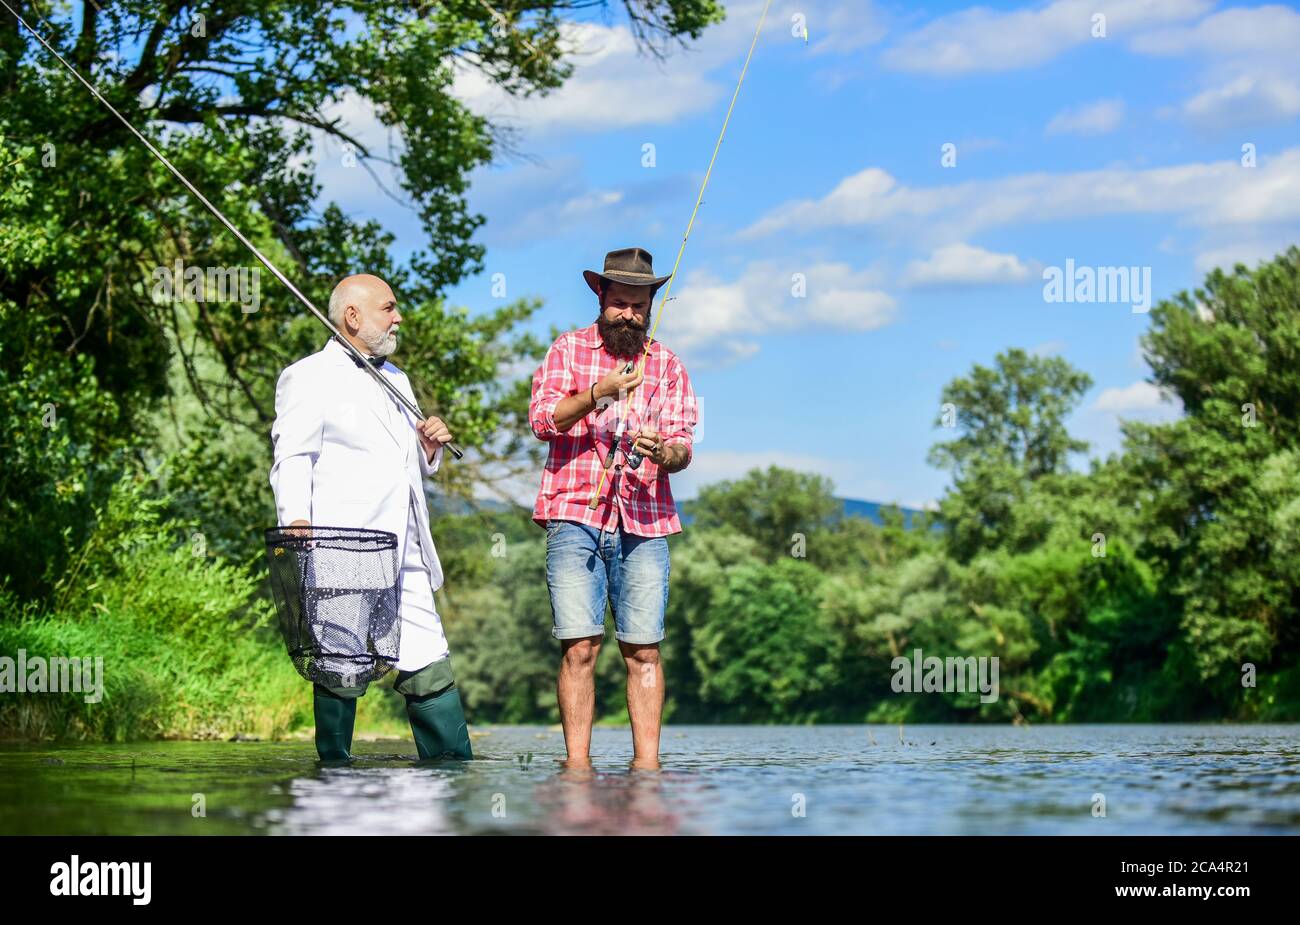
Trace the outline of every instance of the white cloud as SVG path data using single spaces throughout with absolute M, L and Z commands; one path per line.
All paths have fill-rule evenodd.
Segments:
M 852 3 L 844 3 L 839 0 L 806 0 L 798 5 L 798 11 L 806 16 L 811 50 L 814 55 L 851 53 L 878 42 L 883 38 L 887 30 L 879 14 L 870 3 L 857 0 Z M 728 17 L 736 15 L 728 5 Z M 790 16 L 786 15 L 785 22 L 790 23 Z
M 685 174 L 651 170 L 639 171 L 636 177 L 617 184 L 592 184 L 581 156 L 566 155 L 544 163 L 524 164 L 505 170 L 490 167 L 480 168 L 471 175 L 470 207 L 490 217 L 481 234 L 488 248 L 524 246 L 539 241 L 550 241 L 577 228 L 593 239 L 610 233 L 620 237 L 658 215 L 671 204 L 687 201 L 698 188 L 699 179 Z
M 777 207 L 739 234 L 743 240 L 790 230 L 801 231 L 858 226 L 887 228 L 895 233 L 963 238 L 990 227 L 1097 216 L 1138 214 L 1171 215 L 1197 226 L 1243 225 L 1251 226 L 1300 220 L 1300 147 L 1293 147 L 1271 157 L 1260 156 L 1258 167 L 1246 169 L 1236 160 L 1147 168 L 1116 167 L 1069 173 L 1035 173 L 931 187 L 907 186 L 881 168 L 871 167 L 843 179 L 822 199 L 789 201 Z
M 1050 135 L 1065 134 L 1089 136 L 1105 134 L 1115 130 L 1123 120 L 1126 105 L 1122 99 L 1107 99 L 1063 110 L 1051 119 L 1046 128 L 1046 133 Z
M 703 361 L 735 362 L 758 351 L 754 337 L 772 331 L 817 328 L 862 332 L 882 327 L 892 321 L 896 306 L 894 298 L 877 288 L 879 277 L 874 271 L 856 270 L 844 263 L 820 263 L 807 266 L 781 267 L 765 262 L 750 263 L 739 278 L 726 283 L 706 270 L 697 270 L 673 286 L 671 295 L 675 304 L 665 319 L 663 332 L 677 350 Z M 795 273 L 803 273 L 805 289 L 802 298 L 793 295 Z
M 1163 28 L 1135 37 L 1131 44 L 1134 50 L 1149 54 L 1176 56 L 1197 52 L 1218 55 L 1256 56 L 1266 54 L 1291 58 L 1300 46 L 1300 14 L 1287 6 L 1269 5 L 1252 8 L 1236 8 L 1214 13 L 1194 25 Z
M 1300 84 L 1282 76 L 1241 74 L 1225 83 L 1202 92 L 1185 101 L 1181 108 L 1182 114 L 1192 121 L 1206 126 L 1223 127 L 1252 125 L 1289 120 L 1300 113 Z
M 575 72 L 558 90 L 520 100 L 498 89 L 486 76 L 466 65 L 458 72 L 452 92 L 474 111 L 520 132 L 524 139 L 555 133 L 571 137 L 608 129 L 672 124 L 728 100 L 764 0 L 743 0 L 727 4 L 727 18 L 684 47 L 674 46 L 664 62 L 638 52 L 628 26 L 565 22 L 560 26 Z M 640 219 L 667 194 L 677 195 L 685 177 L 681 173 L 622 188 L 592 187 L 579 176 L 582 160 L 572 155 L 557 165 L 527 165 L 507 171 L 483 168 L 475 172 L 470 191 L 480 212 L 506 190 L 519 197 L 525 208 L 489 211 L 501 217 L 482 232 L 488 244 L 521 244 L 555 235 L 556 228 L 582 223 L 599 227 Z M 393 213 L 380 185 L 402 198 L 398 171 L 387 164 L 348 157 L 342 142 L 313 129 L 316 176 L 322 185 L 321 198 L 361 214 Z M 807 0 L 796 8 L 808 17 L 813 53 L 841 57 L 880 39 L 884 29 L 869 3 L 845 6 L 836 0 Z M 373 153 L 396 161 L 402 150 L 401 134 L 382 124 L 372 103 L 353 91 L 323 110 L 327 119 L 341 118 L 341 128 Z M 789 34 L 789 15 L 771 11 L 756 56 L 764 47 L 796 41 Z M 412 211 L 399 219 L 399 238 L 411 233 L 421 239 L 418 219 Z M 635 162 L 642 152 L 633 148 L 627 156 Z M 699 177 L 685 184 L 695 191 Z
M 1029 278 L 1031 270 L 1013 254 L 1001 254 L 963 243 L 956 243 L 937 248 L 928 259 L 911 261 L 903 273 L 902 283 L 914 286 L 939 285 L 986 285 L 1021 282 Z
M 663 63 L 639 52 L 628 26 L 565 22 L 561 24 L 564 46 L 570 50 L 574 73 L 561 87 L 545 95 L 517 98 L 505 93 L 481 72 L 467 64 L 461 65 L 451 91 L 472 110 L 504 127 L 518 130 L 525 138 L 550 133 L 579 134 L 640 125 L 665 125 L 709 109 L 729 94 L 736 75 L 727 69 L 747 51 L 762 2 L 755 0 L 728 5 L 727 20 L 712 27 L 686 48 L 674 48 Z M 355 208 L 373 204 L 382 191 L 360 163 L 345 165 L 343 143 L 314 130 L 317 178 L 323 185 L 322 198 Z M 401 148 L 401 136 L 381 123 L 370 101 L 351 91 L 323 111 L 327 119 L 341 118 L 341 128 L 374 153 L 396 160 Z M 400 196 L 398 179 L 393 168 L 377 162 L 368 163 L 386 187 Z M 551 204 L 552 208 L 568 207 L 570 214 L 602 206 L 601 200 L 577 199 Z M 536 237 L 528 226 L 507 234 L 510 239 Z M 575 195 L 585 192 L 569 182 L 563 184 L 566 191 Z M 479 173 L 473 186 L 477 189 L 486 177 Z M 628 157 L 639 159 L 642 152 L 634 149 Z M 597 197 L 609 190 L 586 190 Z M 512 220 L 511 225 L 531 226 Z
M 560 215 L 569 218 L 575 217 L 580 218 L 587 216 L 594 212 L 618 205 L 624 199 L 624 193 L 619 190 L 594 190 L 571 198 L 562 203 L 559 209 Z
M 505 93 L 478 70 L 462 69 L 454 82 L 453 93 L 475 112 L 494 121 L 533 135 L 545 132 L 596 132 L 639 125 L 669 124 L 682 117 L 710 109 L 725 91 L 721 84 L 708 81 L 699 69 L 688 66 L 660 69 L 656 64 L 637 56 L 633 39 L 625 28 L 585 24 L 563 27 L 578 48 L 574 75 L 560 88 L 547 95 L 520 99 Z
M 1287 7 L 1272 5 L 1259 7 L 1228 9 L 1209 16 L 1194 25 L 1162 29 L 1135 38 L 1131 48 L 1142 53 L 1166 56 L 1198 56 L 1204 61 L 1199 69 L 1205 89 L 1188 98 L 1174 111 L 1202 128 L 1219 129 L 1287 121 L 1300 114 L 1300 60 L 1295 53 L 1300 46 L 1300 13 Z
M 1157 411 L 1167 411 L 1179 403 L 1165 399 L 1157 385 L 1144 381 L 1139 381 L 1122 388 L 1114 387 L 1106 389 L 1102 392 L 1092 406 L 1093 410 L 1116 413 L 1139 413 Z
M 638 126 L 667 125 L 708 110 L 730 94 L 736 75 L 725 68 L 738 62 L 748 50 L 762 3 L 751 0 L 727 5 L 727 20 L 710 28 L 686 49 L 674 48 L 664 62 L 638 52 L 633 34 L 625 24 L 607 26 L 596 23 L 561 23 L 564 46 L 570 49 L 574 73 L 562 86 L 545 95 L 518 98 L 505 93 L 478 71 L 464 65 L 457 73 L 452 92 L 478 114 L 530 136 L 552 133 L 577 134 Z M 782 29 L 763 34 L 766 43 L 785 39 Z
M 1198 274 L 1203 275 L 1216 268 L 1222 268 L 1226 273 L 1231 273 L 1238 262 L 1252 268 L 1261 261 L 1271 260 L 1294 242 L 1294 238 L 1279 237 L 1268 240 L 1255 240 L 1233 243 L 1209 249 L 1197 254 L 1195 260 L 1195 269 Z
M 983 7 L 975 7 L 944 15 L 904 37 L 881 56 L 885 65 L 899 70 L 947 76 L 984 71 L 1004 71 L 1037 66 L 1070 49 L 1088 42 L 1112 41 L 1148 27 L 1195 18 L 1212 8 L 1210 0 L 1131 0 L 1099 10 L 1096 0 L 1057 0 L 1046 5 L 1003 12 Z M 1106 38 L 1092 38 L 1093 16 L 1099 12 L 1106 13 Z
M 556 133 L 573 135 L 643 125 L 666 125 L 709 109 L 729 95 L 736 76 L 733 67 L 748 49 L 762 1 L 747 0 L 727 6 L 727 20 L 706 30 L 702 37 L 685 48 L 674 47 L 664 62 L 639 52 L 628 26 L 565 22 L 559 27 L 575 71 L 561 87 L 547 94 L 518 99 L 499 89 L 486 75 L 467 64 L 460 66 L 451 92 L 473 111 L 528 136 Z M 351 196 L 372 199 L 377 187 L 361 166 L 344 166 L 342 143 L 313 131 L 317 143 L 314 155 L 322 167 L 317 176 L 325 185 L 324 197 L 344 202 Z M 342 128 L 374 153 L 388 156 L 390 142 L 400 147 L 400 136 L 381 124 L 370 101 L 350 91 L 323 112 L 329 118 L 342 117 Z M 813 23 L 838 23 L 844 30 L 825 36 L 817 46 L 839 52 L 859 47 L 880 31 L 868 15 L 851 14 L 833 7 Z M 389 189 L 398 189 L 392 169 L 377 163 L 371 165 Z M 764 32 L 764 42 L 785 41 L 779 29 Z

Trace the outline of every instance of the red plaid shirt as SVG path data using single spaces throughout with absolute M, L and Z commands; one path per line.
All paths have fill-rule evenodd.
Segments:
M 690 459 L 694 428 L 698 422 L 698 403 L 681 360 L 659 342 L 652 342 L 642 382 L 630 396 L 585 415 L 563 434 L 557 429 L 554 416 L 559 401 L 587 390 L 610 371 L 627 363 L 605 351 L 596 323 L 562 335 L 550 347 L 541 366 L 534 372 L 529 415 L 534 435 L 551 443 L 532 519 L 543 527 L 549 519 L 577 522 L 601 529 L 613 529 L 621 523 L 626 533 L 655 538 L 682 531 L 666 473 L 647 457 L 637 470 L 624 465 L 624 452 L 631 448 L 631 438 L 643 424 L 659 433 L 666 443 L 684 444 Z M 619 419 L 624 412 L 629 417 L 621 449 L 605 479 L 599 507 L 592 511 L 587 505 L 599 482 L 603 459 L 609 454 Z

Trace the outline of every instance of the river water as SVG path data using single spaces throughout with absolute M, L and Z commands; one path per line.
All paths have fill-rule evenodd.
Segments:
M 104 745 L 0 745 L 0 833 L 139 834 L 769 833 L 774 834 L 1121 834 L 1300 833 L 1300 726 L 1096 725 L 1092 726 L 908 726 L 784 726 L 669 726 L 663 731 L 661 772 L 630 771 L 631 733 L 625 728 L 598 728 L 593 735 L 594 773 L 563 771 L 558 764 L 565 752 L 560 732 L 540 727 L 475 728 L 476 761 L 417 763 L 410 740 L 357 742 L 351 767 L 321 767 L 310 742 L 158 742 Z

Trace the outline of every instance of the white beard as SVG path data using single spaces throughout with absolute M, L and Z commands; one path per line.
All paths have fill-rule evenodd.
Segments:
M 397 332 L 391 330 L 382 330 L 378 326 L 363 324 L 359 331 L 357 336 L 363 341 L 374 356 L 389 356 L 398 348 L 398 337 Z

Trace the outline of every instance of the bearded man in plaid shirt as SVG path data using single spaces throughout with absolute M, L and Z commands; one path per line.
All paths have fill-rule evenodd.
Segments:
M 570 768 L 588 768 L 594 701 L 594 667 L 604 636 L 606 603 L 613 611 L 616 637 L 627 668 L 627 705 L 633 733 L 634 768 L 658 768 L 659 735 L 664 693 L 659 644 L 663 637 L 669 573 L 668 535 L 682 531 L 669 484 L 669 474 L 683 470 L 691 460 L 693 430 L 698 421 L 697 401 L 682 363 L 668 348 L 647 338 L 653 294 L 669 277 L 654 277 L 651 255 L 638 247 L 609 252 L 602 272 L 584 271 L 584 277 L 600 302 L 595 323 L 557 337 L 533 377 L 530 422 L 535 435 L 551 445 L 532 519 L 547 530 L 547 580 L 554 620 L 553 635 L 561 641 L 558 698 Z M 623 446 L 613 445 L 621 417 L 626 419 Z M 634 450 L 645 457 L 639 466 L 627 465 L 627 454 Z M 603 464 L 611 453 L 617 454 L 602 483 Z

